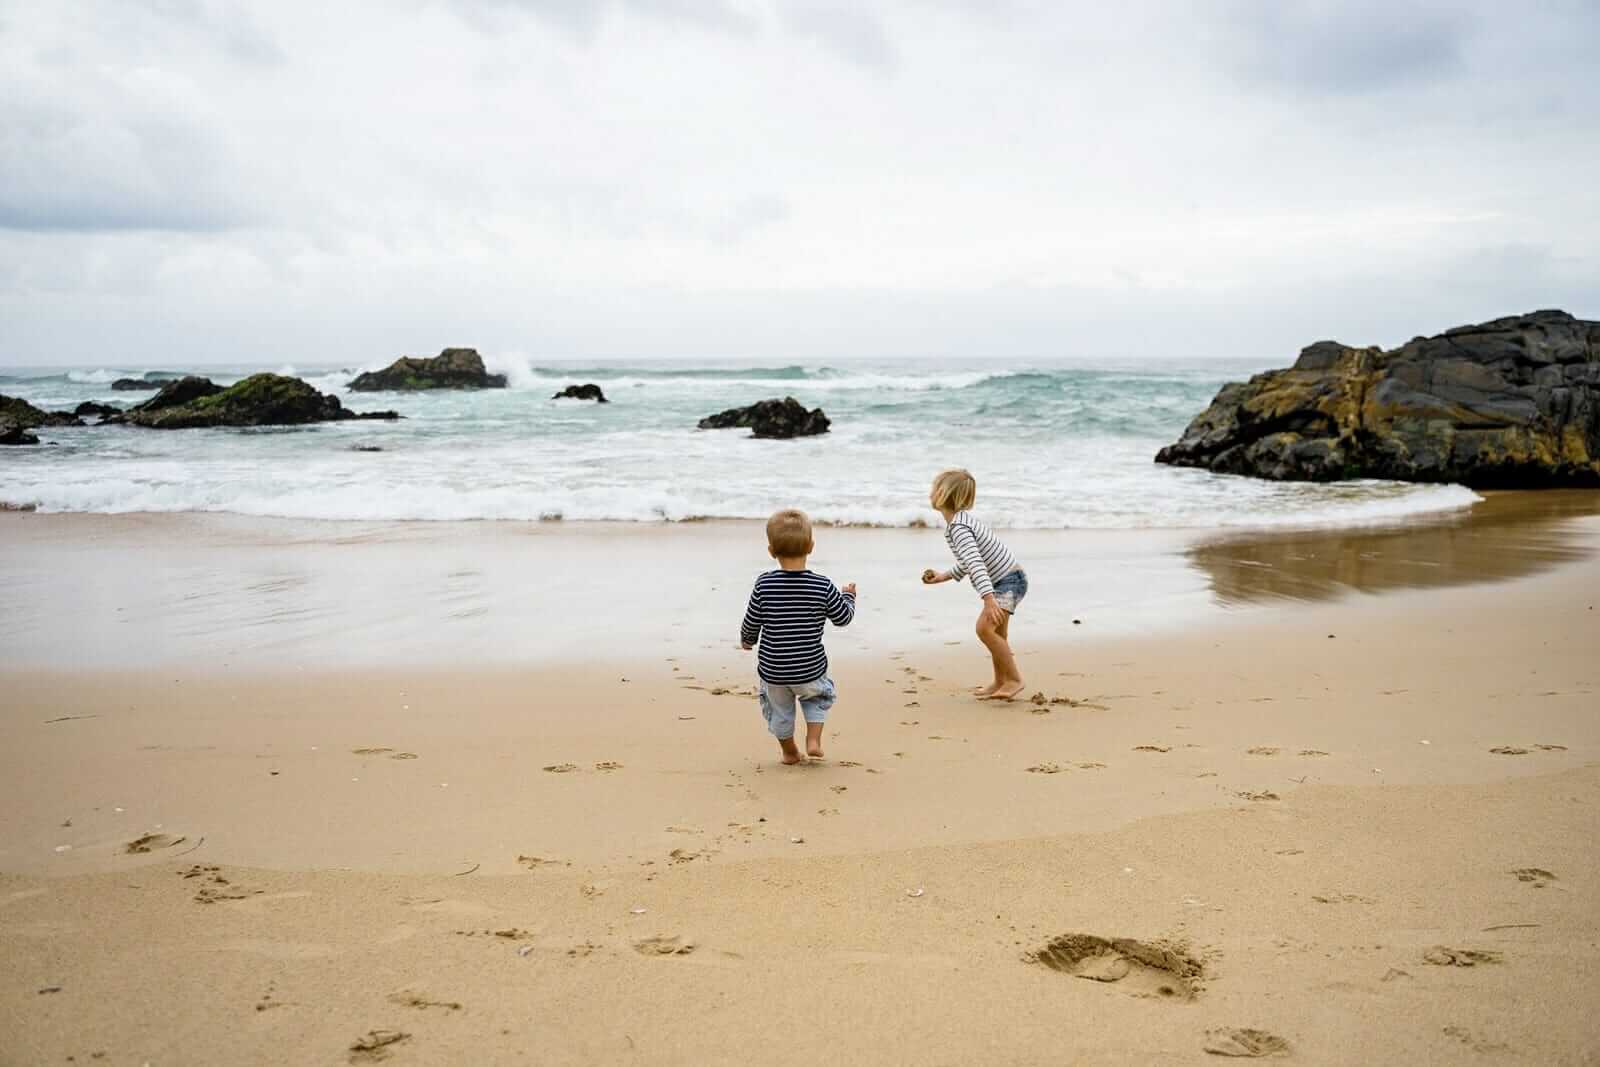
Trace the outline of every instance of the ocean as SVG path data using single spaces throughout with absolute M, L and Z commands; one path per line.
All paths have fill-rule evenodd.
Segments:
M 1112 365 L 871 362 L 768 366 L 679 361 L 565 365 L 486 357 L 490 370 L 509 375 L 510 388 L 472 392 L 350 393 L 344 385 L 365 366 L 7 368 L 0 376 L 0 392 L 48 409 L 69 409 L 86 400 L 132 405 L 150 394 L 111 391 L 115 378 L 203 374 L 224 385 L 262 369 L 297 375 L 357 411 L 395 408 L 405 419 L 266 429 L 153 431 L 127 427 L 38 429 L 43 446 L 0 449 L 0 502 L 50 512 L 214 512 L 320 520 L 515 520 L 661 522 L 764 517 L 778 507 L 801 507 L 823 524 L 902 527 L 938 523 L 925 498 L 932 475 L 946 466 L 966 466 L 978 478 L 978 511 L 996 526 L 1014 528 L 1179 529 L 1373 524 L 1470 506 L 1478 497 L 1463 487 L 1359 481 L 1327 485 L 1283 484 L 1157 466 L 1152 456 L 1206 406 L 1222 384 L 1264 369 L 1259 363 L 1169 361 Z M 833 422 L 828 435 L 792 441 L 754 440 L 744 430 L 698 431 L 699 418 L 726 408 L 784 395 L 823 409 Z M 583 381 L 600 384 L 611 403 L 549 399 L 554 391 Z

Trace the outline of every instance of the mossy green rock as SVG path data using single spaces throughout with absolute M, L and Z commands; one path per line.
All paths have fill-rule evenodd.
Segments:
M 402 357 L 383 370 L 363 373 L 350 382 L 348 388 L 354 391 L 410 391 L 444 389 L 504 388 L 507 383 L 505 376 L 488 374 L 478 351 L 470 348 L 447 348 L 434 358 Z
M 323 394 L 299 379 L 267 373 L 250 376 L 225 389 L 203 378 L 190 377 L 166 385 L 156 397 L 129 410 L 125 417 L 129 424 L 159 429 L 293 425 L 361 418 L 399 418 L 394 412 L 378 412 L 359 415 L 344 408 L 337 397 Z
M 1294 366 L 1223 386 L 1210 407 L 1191 422 L 1179 441 L 1157 453 L 1156 462 L 1280 480 L 1313 481 L 1378 478 L 1418 482 L 1454 482 L 1476 487 L 1600 486 L 1600 324 L 1551 309 L 1457 328 L 1433 337 L 1419 337 L 1396 349 L 1354 348 L 1327 340 L 1305 348 Z
M 0 394 L 0 420 L 10 424 L 20 431 L 40 426 L 83 426 L 82 420 L 72 413 L 46 411 L 38 408 L 24 400 Z

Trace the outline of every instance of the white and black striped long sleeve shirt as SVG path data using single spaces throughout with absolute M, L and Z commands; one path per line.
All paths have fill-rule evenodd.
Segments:
M 974 589 L 981 598 L 993 592 L 994 582 L 1020 568 L 1016 559 L 985 522 L 963 509 L 952 516 L 945 530 L 945 537 L 958 564 L 947 573 L 952 578 L 959 580 L 964 577 L 970 577 Z
M 777 569 L 762 573 L 755 581 L 741 628 L 741 640 L 746 646 L 759 644 L 758 673 L 762 680 L 776 685 L 800 685 L 816 681 L 828 673 L 828 661 L 821 639 L 826 620 L 842 627 L 850 623 L 854 614 L 854 595 L 841 592 L 832 580 L 808 570 L 793 571 Z

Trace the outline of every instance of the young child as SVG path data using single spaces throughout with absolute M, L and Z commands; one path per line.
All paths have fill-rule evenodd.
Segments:
M 846 627 L 854 617 L 856 590 L 852 582 L 839 589 L 831 580 L 806 568 L 806 559 L 814 549 L 811 521 L 802 511 L 790 509 L 773 513 L 766 526 L 769 551 L 779 567 L 757 576 L 741 626 L 741 647 L 748 651 L 758 643 L 759 704 L 770 732 L 778 739 L 784 764 L 798 764 L 803 759 L 794 741 L 797 702 L 806 722 L 806 756 L 823 758 L 822 735 L 824 722 L 836 698 L 835 685 L 828 675 L 828 661 L 821 639 L 825 621 Z
M 969 577 L 983 604 L 976 626 L 977 636 L 992 655 L 994 682 L 975 691 L 980 699 L 1011 700 L 1025 686 L 1008 642 L 1009 621 L 1028 590 L 1027 574 L 987 524 L 969 512 L 975 501 L 976 483 L 972 475 L 964 469 L 949 469 L 935 476 L 930 493 L 930 505 L 946 519 L 945 537 L 958 564 L 946 572 L 924 571 L 921 580 L 928 585 Z

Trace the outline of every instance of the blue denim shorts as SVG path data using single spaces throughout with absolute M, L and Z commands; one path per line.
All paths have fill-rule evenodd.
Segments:
M 1006 574 L 994 583 L 994 595 L 999 606 L 1008 613 L 1015 614 L 1020 603 L 1028 592 L 1028 580 L 1024 570 L 1019 569 Z
M 807 723 L 821 723 L 826 721 L 828 711 L 836 700 L 836 691 L 833 681 L 826 676 L 813 682 L 794 686 L 786 686 L 759 680 L 758 695 L 760 707 L 770 732 L 779 740 L 788 740 L 794 736 L 796 721 L 796 704 L 798 704 Z

